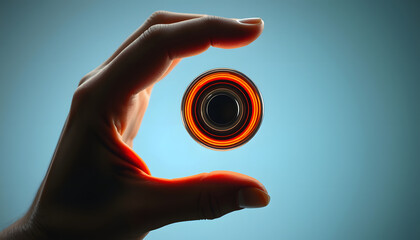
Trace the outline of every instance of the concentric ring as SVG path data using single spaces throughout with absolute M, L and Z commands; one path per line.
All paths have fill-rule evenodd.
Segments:
M 182 99 L 181 112 L 183 121 L 186 128 L 192 138 L 202 145 L 211 149 L 220 150 L 229 150 L 241 146 L 250 140 L 259 129 L 263 115 L 263 103 L 261 95 L 253 82 L 241 72 L 231 69 L 219 68 L 207 71 L 198 76 L 188 87 Z

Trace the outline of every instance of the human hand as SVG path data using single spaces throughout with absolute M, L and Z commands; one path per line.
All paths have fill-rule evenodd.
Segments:
M 83 78 L 74 94 L 71 108 L 46 176 L 41 185 L 32 205 L 27 214 L 0 234 L 0 238 L 11 239 L 31 238 L 42 239 L 138 239 L 143 237 L 150 231 L 175 222 L 200 219 L 214 219 L 236 210 L 249 207 L 262 207 L 268 205 L 269 197 L 263 185 L 251 177 L 233 172 L 219 171 L 176 179 L 163 179 L 152 176 L 146 164 L 132 149 L 132 142 L 136 135 L 147 107 L 153 85 L 167 75 L 182 58 L 196 55 L 206 50 L 211 46 L 222 48 L 235 48 L 247 45 L 256 39 L 264 29 L 262 19 L 253 19 L 237 20 L 203 15 L 156 12 L 118 48 L 110 58 Z

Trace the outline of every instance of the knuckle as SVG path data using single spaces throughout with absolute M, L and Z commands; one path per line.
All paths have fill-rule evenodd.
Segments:
M 83 76 L 79 82 L 78 86 L 80 87 L 81 85 L 87 81 L 92 78 L 99 72 L 100 72 L 101 68 L 101 66 L 100 66 L 96 68 L 95 69 L 88 73 L 84 76 Z
M 79 119 L 79 120 L 84 119 L 85 123 L 87 123 L 86 119 L 89 119 L 96 110 L 95 105 L 95 97 L 93 92 L 91 88 L 86 86 L 86 84 L 83 84 L 77 88 L 73 94 L 69 113 L 68 118 L 69 116 L 69 122 Z
M 203 17 L 202 16 L 202 21 L 203 21 L 205 25 L 212 26 L 216 26 L 222 24 L 224 20 L 222 17 L 216 16 L 208 15 Z
M 159 23 L 165 20 L 169 13 L 169 12 L 161 10 L 159 10 L 154 12 L 153 12 L 148 19 L 147 22 L 152 25 L 158 23 Z
M 162 40 L 165 36 L 164 35 L 166 27 L 164 24 L 155 24 L 147 29 L 142 35 L 142 38 L 148 41 L 155 42 L 162 42 Z
M 83 83 L 87 81 L 90 77 L 89 74 L 85 76 L 79 81 L 78 86 L 82 85 Z
M 79 105 L 84 102 L 85 102 L 89 95 L 89 92 L 87 88 L 83 86 L 79 86 L 76 90 L 73 95 L 72 103 L 72 107 L 78 106 Z
M 200 193 L 199 204 L 198 202 L 199 208 L 199 218 L 201 219 L 205 219 L 212 220 L 220 217 L 223 215 L 220 209 L 219 203 L 217 198 L 210 192 L 203 191 Z
M 89 80 L 94 74 L 95 73 L 91 72 L 87 74 L 83 77 L 81 79 L 79 82 L 78 86 L 80 86 L 85 82 Z
M 197 206 L 198 212 L 198 218 L 201 219 L 205 219 L 212 220 L 220 217 L 224 215 L 222 211 L 221 210 L 221 206 L 219 201 L 213 191 L 209 190 L 203 190 L 205 189 L 201 190 L 198 199 L 198 208 Z M 209 180 L 210 174 L 207 173 L 202 175 L 201 182 L 202 184 Z
M 97 95 L 93 90 L 92 86 L 88 86 L 92 84 L 83 84 L 78 87 L 77 88 L 73 94 L 72 98 L 71 107 L 72 111 L 82 111 L 82 109 L 91 109 L 96 102 L 95 97 L 96 99 Z

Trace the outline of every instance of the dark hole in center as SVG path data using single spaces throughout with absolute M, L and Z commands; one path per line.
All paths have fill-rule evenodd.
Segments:
M 238 104 L 236 100 L 230 95 L 224 93 L 220 93 L 212 97 L 209 101 L 207 105 L 207 114 L 209 119 L 215 124 L 221 126 L 225 126 L 233 123 L 237 118 L 239 113 Z

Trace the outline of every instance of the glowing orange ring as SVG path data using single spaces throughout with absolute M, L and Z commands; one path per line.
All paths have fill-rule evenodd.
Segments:
M 262 98 L 255 84 L 247 77 L 243 74 L 235 70 L 229 69 L 214 69 L 206 72 L 197 77 L 189 86 L 183 97 L 181 109 L 183 121 L 186 128 L 189 133 L 196 141 L 204 146 L 212 149 L 227 150 L 238 147 L 244 144 L 252 138 L 258 130 L 262 120 L 263 112 L 263 103 Z M 197 95 L 205 86 L 209 86 L 209 84 L 218 80 L 231 83 L 226 84 L 234 84 L 240 87 L 241 92 L 246 95 L 245 97 L 250 100 L 248 108 L 251 109 L 251 115 L 247 121 L 247 124 L 239 134 L 230 134 L 236 136 L 229 138 L 221 139 L 217 139 L 214 134 L 208 132 L 199 124 L 194 121 L 194 109 L 197 99 Z

